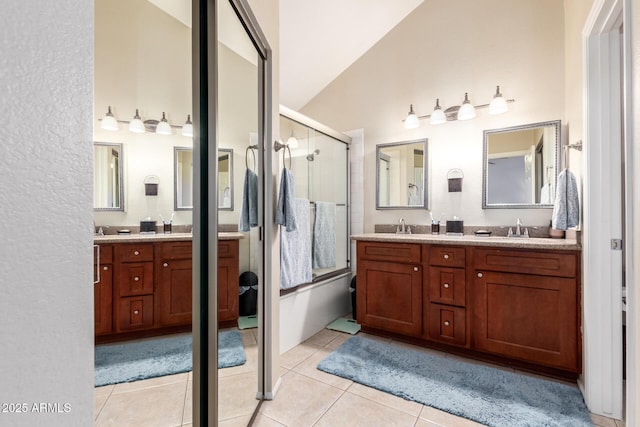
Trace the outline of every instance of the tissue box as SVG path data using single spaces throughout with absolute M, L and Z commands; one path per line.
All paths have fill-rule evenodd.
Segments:
M 461 220 L 447 220 L 446 223 L 446 233 L 449 235 L 463 235 L 463 221 Z

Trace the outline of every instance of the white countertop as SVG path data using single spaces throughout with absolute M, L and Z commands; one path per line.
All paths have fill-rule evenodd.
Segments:
M 166 234 L 162 233 L 158 233 L 154 234 L 133 234 L 111 235 L 98 235 L 94 236 L 94 243 L 126 243 L 130 242 L 135 243 L 146 242 L 153 243 L 151 242 L 192 240 L 192 233 L 170 233 Z M 218 240 L 236 240 L 243 239 L 244 237 L 243 233 L 239 232 L 218 232 Z
M 500 236 L 478 237 L 474 235 L 453 236 L 444 234 L 437 235 L 427 234 L 406 234 L 384 233 L 366 233 L 368 234 L 354 235 L 350 236 L 352 240 L 405 243 L 422 243 L 473 246 L 487 246 L 511 248 L 542 249 L 574 250 L 579 251 L 581 248 L 577 240 L 573 239 L 531 238 L 504 237 Z

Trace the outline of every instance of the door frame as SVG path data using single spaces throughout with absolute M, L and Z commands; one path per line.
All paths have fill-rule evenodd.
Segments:
M 628 42 L 620 37 L 620 31 L 623 26 L 627 28 L 625 10 L 628 14 L 628 0 L 595 0 L 582 32 L 584 61 L 584 167 L 583 292 L 584 372 L 579 381 L 587 406 L 592 413 L 618 419 L 623 417 L 624 404 L 623 381 L 622 290 L 623 279 L 623 251 L 611 250 L 611 239 L 622 239 L 624 230 L 623 193 L 624 186 L 622 141 L 626 132 L 623 126 L 624 113 L 629 111 L 627 90 Z

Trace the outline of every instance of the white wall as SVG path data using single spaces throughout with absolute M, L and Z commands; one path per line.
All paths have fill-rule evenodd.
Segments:
M 549 225 L 551 209 L 481 210 L 483 130 L 543 121 L 564 119 L 565 104 L 564 95 L 564 16 L 563 3 L 555 0 L 495 0 L 485 1 L 461 0 L 444 7 L 434 0 L 427 0 L 300 111 L 338 130 L 363 128 L 367 136 L 364 149 L 364 164 L 365 232 L 371 232 L 375 223 L 395 223 L 401 215 L 409 223 L 427 224 L 429 215 L 423 210 L 375 211 L 375 144 L 429 138 L 429 181 L 431 209 L 437 214 L 444 212 L 449 216 L 460 215 L 467 225 L 502 225 L 515 223 L 516 217 L 520 217 L 526 225 Z M 452 122 L 439 126 L 431 126 L 424 119 L 420 128 L 406 131 L 402 124 L 411 102 L 419 114 L 430 114 L 437 98 L 444 107 L 460 104 L 466 91 L 474 104 L 488 103 L 492 98 L 496 85 L 500 85 L 504 97 L 517 99 L 506 115 L 489 116 L 486 110 L 478 110 L 478 118 L 467 122 Z M 446 175 L 451 168 L 460 168 L 464 171 L 463 192 L 448 194 Z
M 2 353 L 0 399 L 1 403 L 26 403 L 27 413 L 0 413 L 0 424 L 15 426 L 87 426 L 93 424 L 93 295 L 92 272 L 92 139 L 91 132 L 93 53 L 93 2 L 68 0 L 63 2 L 3 2 L 0 20 L 3 36 L 0 45 L 0 86 L 4 95 L 0 108 L 0 169 L 1 173 L 0 202 L 3 211 L 0 223 L 0 271 L 2 294 L 0 300 Z M 35 413 L 33 405 L 42 403 L 51 404 L 46 413 Z

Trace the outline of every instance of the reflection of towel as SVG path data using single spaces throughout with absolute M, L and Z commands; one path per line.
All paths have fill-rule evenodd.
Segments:
M 576 179 L 573 173 L 566 168 L 558 176 L 555 202 L 552 217 L 552 228 L 560 230 L 565 230 L 569 228 L 577 226 L 579 222 L 579 200 Z
M 540 203 L 543 204 L 550 204 L 552 203 L 551 198 L 551 187 L 550 183 L 544 185 L 541 189 L 540 194 Z
M 288 169 L 284 168 L 282 172 L 278 201 L 277 205 L 275 223 L 286 226 L 287 233 L 297 229 L 296 215 L 293 208 L 295 183 L 294 182 L 294 178 L 292 174 Z
M 305 199 L 296 199 L 292 201 L 291 206 L 295 213 L 298 226 L 296 230 L 290 232 L 286 232 L 282 228 L 280 233 L 281 239 L 280 257 L 281 261 L 281 289 L 288 289 L 304 283 L 312 282 L 311 251 L 311 231 L 309 201 Z
M 409 187 L 408 205 L 412 206 L 421 204 L 420 197 L 419 189 L 417 185 L 413 185 Z
M 315 219 L 313 235 L 313 268 L 328 268 L 336 266 L 336 207 L 335 203 L 325 202 L 315 202 Z
M 258 224 L 258 177 L 252 170 L 247 169 L 245 174 L 242 201 L 242 206 L 239 225 L 240 231 L 249 231 L 250 227 L 256 227 Z

